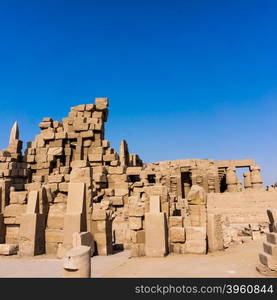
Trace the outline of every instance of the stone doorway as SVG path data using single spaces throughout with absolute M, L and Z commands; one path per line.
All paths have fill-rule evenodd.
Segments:
M 182 198 L 186 198 L 191 188 L 192 184 L 192 178 L 191 180 L 192 173 L 190 172 L 182 172 L 181 175 L 182 192 Z

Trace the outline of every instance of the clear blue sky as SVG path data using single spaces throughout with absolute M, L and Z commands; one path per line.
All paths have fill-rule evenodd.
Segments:
M 139 154 L 145 162 L 186 158 L 240 159 L 253 157 L 262 167 L 266 185 L 277 181 L 277 37 L 277 0 L 222 1 L 196 0 L 100 1 L 65 0 L 26 1 L 0 0 L 0 34 L 1 39 L 0 54 L 0 95 L 1 99 L 0 122 L 0 149 L 6 147 L 11 126 L 15 120 L 19 121 L 21 137 L 25 142 L 33 140 L 39 132 L 38 124 L 44 115 L 60 120 L 67 115 L 70 106 L 92 102 L 95 97 L 110 97 L 110 112 L 105 135 L 117 151 L 121 138 L 128 140 L 130 151 Z

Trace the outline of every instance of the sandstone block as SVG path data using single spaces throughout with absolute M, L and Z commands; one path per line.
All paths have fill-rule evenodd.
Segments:
M 132 230 L 138 230 L 142 229 L 142 219 L 139 217 L 130 217 L 129 220 L 129 228 Z
M 66 278 L 90 278 L 91 276 L 91 251 L 90 247 L 84 246 L 79 246 L 81 247 L 77 247 L 73 248 L 67 252 L 63 260 L 64 273 L 63 277 Z
M 131 249 L 131 256 L 134 257 L 140 257 L 145 256 L 145 244 L 143 243 L 141 244 L 132 244 Z
M 11 204 L 7 206 L 6 205 L 4 212 L 4 217 L 17 217 L 21 215 L 26 212 L 26 205 L 15 204 Z
M 83 160 L 76 160 L 71 162 L 71 167 L 74 168 L 84 168 L 88 166 L 88 165 L 87 161 Z
M 66 214 L 64 218 L 64 237 L 63 241 L 65 245 L 72 245 L 72 237 L 74 232 L 81 232 L 86 231 L 87 227 L 85 216 L 85 215 L 80 213 L 76 213 L 74 214 Z
M 131 239 L 132 243 L 137 244 L 144 244 L 145 242 L 145 230 L 135 231 L 132 230 L 131 233 Z
M 45 216 L 41 214 L 36 214 L 26 214 L 22 215 L 21 220 L 19 231 L 19 254 L 22 256 L 33 256 L 43 254 L 45 253 Z
M 97 154 L 89 154 L 88 156 L 88 160 L 91 162 L 101 162 L 103 159 L 103 154 L 99 153 Z
M 266 233 L 266 239 L 268 243 L 275 245 L 277 245 L 277 233 Z
M 110 199 L 112 203 L 112 205 L 117 206 L 123 206 L 124 204 L 123 198 L 122 196 L 119 196 L 115 197 L 110 197 Z
M 187 240 L 206 240 L 206 228 L 204 227 L 196 227 L 190 226 L 192 227 L 186 227 L 186 234 Z
M 98 233 L 93 233 L 94 239 L 96 243 L 98 256 L 99 255 L 104 256 L 111 254 L 112 254 L 113 249 L 112 248 L 112 243 L 111 236 L 109 233 L 105 232 L 100 233 L 100 232 Z
M 171 227 L 183 227 L 183 217 L 179 216 L 171 216 L 169 219 L 170 228 Z
M 48 155 L 59 156 L 61 156 L 63 153 L 63 148 L 61 147 L 51 147 L 53 148 L 49 148 L 48 151 Z
M 42 137 L 43 137 L 44 140 L 54 140 L 55 138 L 55 133 L 53 132 L 45 132 Z
M 223 232 L 221 215 L 209 214 L 208 215 L 208 224 L 207 229 L 208 245 L 209 251 L 213 252 L 214 251 L 223 250 L 224 248 Z
M 95 108 L 95 104 L 86 104 L 86 111 L 93 111 Z
M 187 240 L 184 246 L 184 254 L 188 253 L 195 254 L 206 254 L 207 250 L 206 240 L 202 240 L 203 239 L 199 240 Z
M 54 229 L 47 229 L 45 232 L 45 237 L 46 243 L 53 243 L 57 244 L 59 243 L 63 243 L 63 232 L 62 230 Z
M 49 215 L 47 219 L 47 227 L 50 229 L 63 229 L 64 227 L 64 216 L 60 215 L 59 217 L 59 215 L 55 216 L 51 216 Z
M 18 245 L 16 244 L 0 244 L 0 255 L 7 255 L 5 256 L 12 255 L 16 255 L 18 251 Z
M 114 190 L 115 196 L 124 196 L 129 195 L 129 190 L 127 189 L 116 189 Z
M 140 206 L 133 205 L 129 207 L 129 216 L 132 217 L 143 217 L 145 212 L 145 211 L 144 207 Z
M 66 213 L 69 214 L 82 214 L 84 209 L 85 193 L 85 184 L 83 183 L 69 183 L 68 194 L 67 208 Z
M 264 251 L 265 253 L 275 257 L 277 257 L 277 245 L 269 244 L 271 243 L 264 242 L 263 245 Z
M 107 219 L 107 215 L 105 210 L 93 210 L 92 216 L 92 220 L 94 221 L 98 221 L 105 220 Z
M 25 204 L 27 201 L 27 191 L 19 191 L 15 192 L 10 192 L 10 204 Z
M 161 257 L 165 256 L 168 252 L 167 236 L 167 232 L 165 214 L 163 213 L 146 213 L 145 216 L 145 250 L 146 256 L 153 257 Z
M 151 195 L 153 196 L 150 196 L 150 213 L 160 213 L 161 211 L 161 205 L 160 196 L 155 195 Z
M 109 104 L 108 102 L 108 98 L 96 98 L 95 101 L 96 109 L 99 110 L 103 110 L 107 108 Z
M 39 195 L 37 190 L 33 191 L 30 191 L 28 195 L 28 199 L 26 213 L 29 214 L 34 214 L 39 212 L 39 202 L 38 195 Z
M 65 182 L 61 182 L 63 183 L 59 183 L 58 189 L 62 192 L 68 192 L 68 186 L 69 184 Z
M 185 242 L 186 238 L 186 235 L 185 228 L 181 227 L 173 227 L 171 228 L 170 229 L 170 238 L 171 242 L 180 243 L 181 243 Z
M 61 183 L 63 181 L 64 177 L 62 174 L 58 174 L 60 175 L 50 175 L 48 178 L 49 183 Z
M 58 139 L 66 139 L 67 137 L 67 133 L 64 131 L 60 132 L 57 132 L 55 138 Z
M 268 268 L 272 270 L 277 271 L 277 258 L 265 253 L 261 253 L 259 254 L 260 262 L 264 265 L 268 267 Z
M 53 119 L 50 117 L 44 117 L 43 120 L 43 122 L 53 122 Z
M 81 246 L 86 246 L 91 248 L 91 255 L 93 255 L 95 250 L 94 240 L 92 235 L 91 232 L 80 232 L 82 233 L 75 232 L 73 235 L 73 248 Z

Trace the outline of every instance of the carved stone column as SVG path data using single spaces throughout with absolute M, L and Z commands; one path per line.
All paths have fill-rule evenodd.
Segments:
M 227 191 L 230 192 L 237 192 L 238 190 L 238 179 L 236 174 L 236 170 L 235 169 L 230 167 L 230 168 L 227 169 L 226 177 Z

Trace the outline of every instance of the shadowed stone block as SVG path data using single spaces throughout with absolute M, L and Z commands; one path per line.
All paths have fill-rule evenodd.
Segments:
M 3 214 L 0 214 L 0 244 L 4 243 L 5 241 L 5 229 L 4 218 Z
M 73 248 L 81 246 L 86 246 L 91 248 L 91 256 L 93 256 L 95 249 L 94 240 L 92 235 L 91 232 L 82 232 L 80 233 L 77 232 L 73 233 Z
M 13 255 L 17 254 L 18 249 L 18 245 L 16 244 L 0 244 L 0 255 Z
M 270 270 L 272 270 L 276 271 L 277 269 L 277 258 L 266 253 L 260 253 L 259 255 L 260 261 L 263 265 L 267 266 Z

